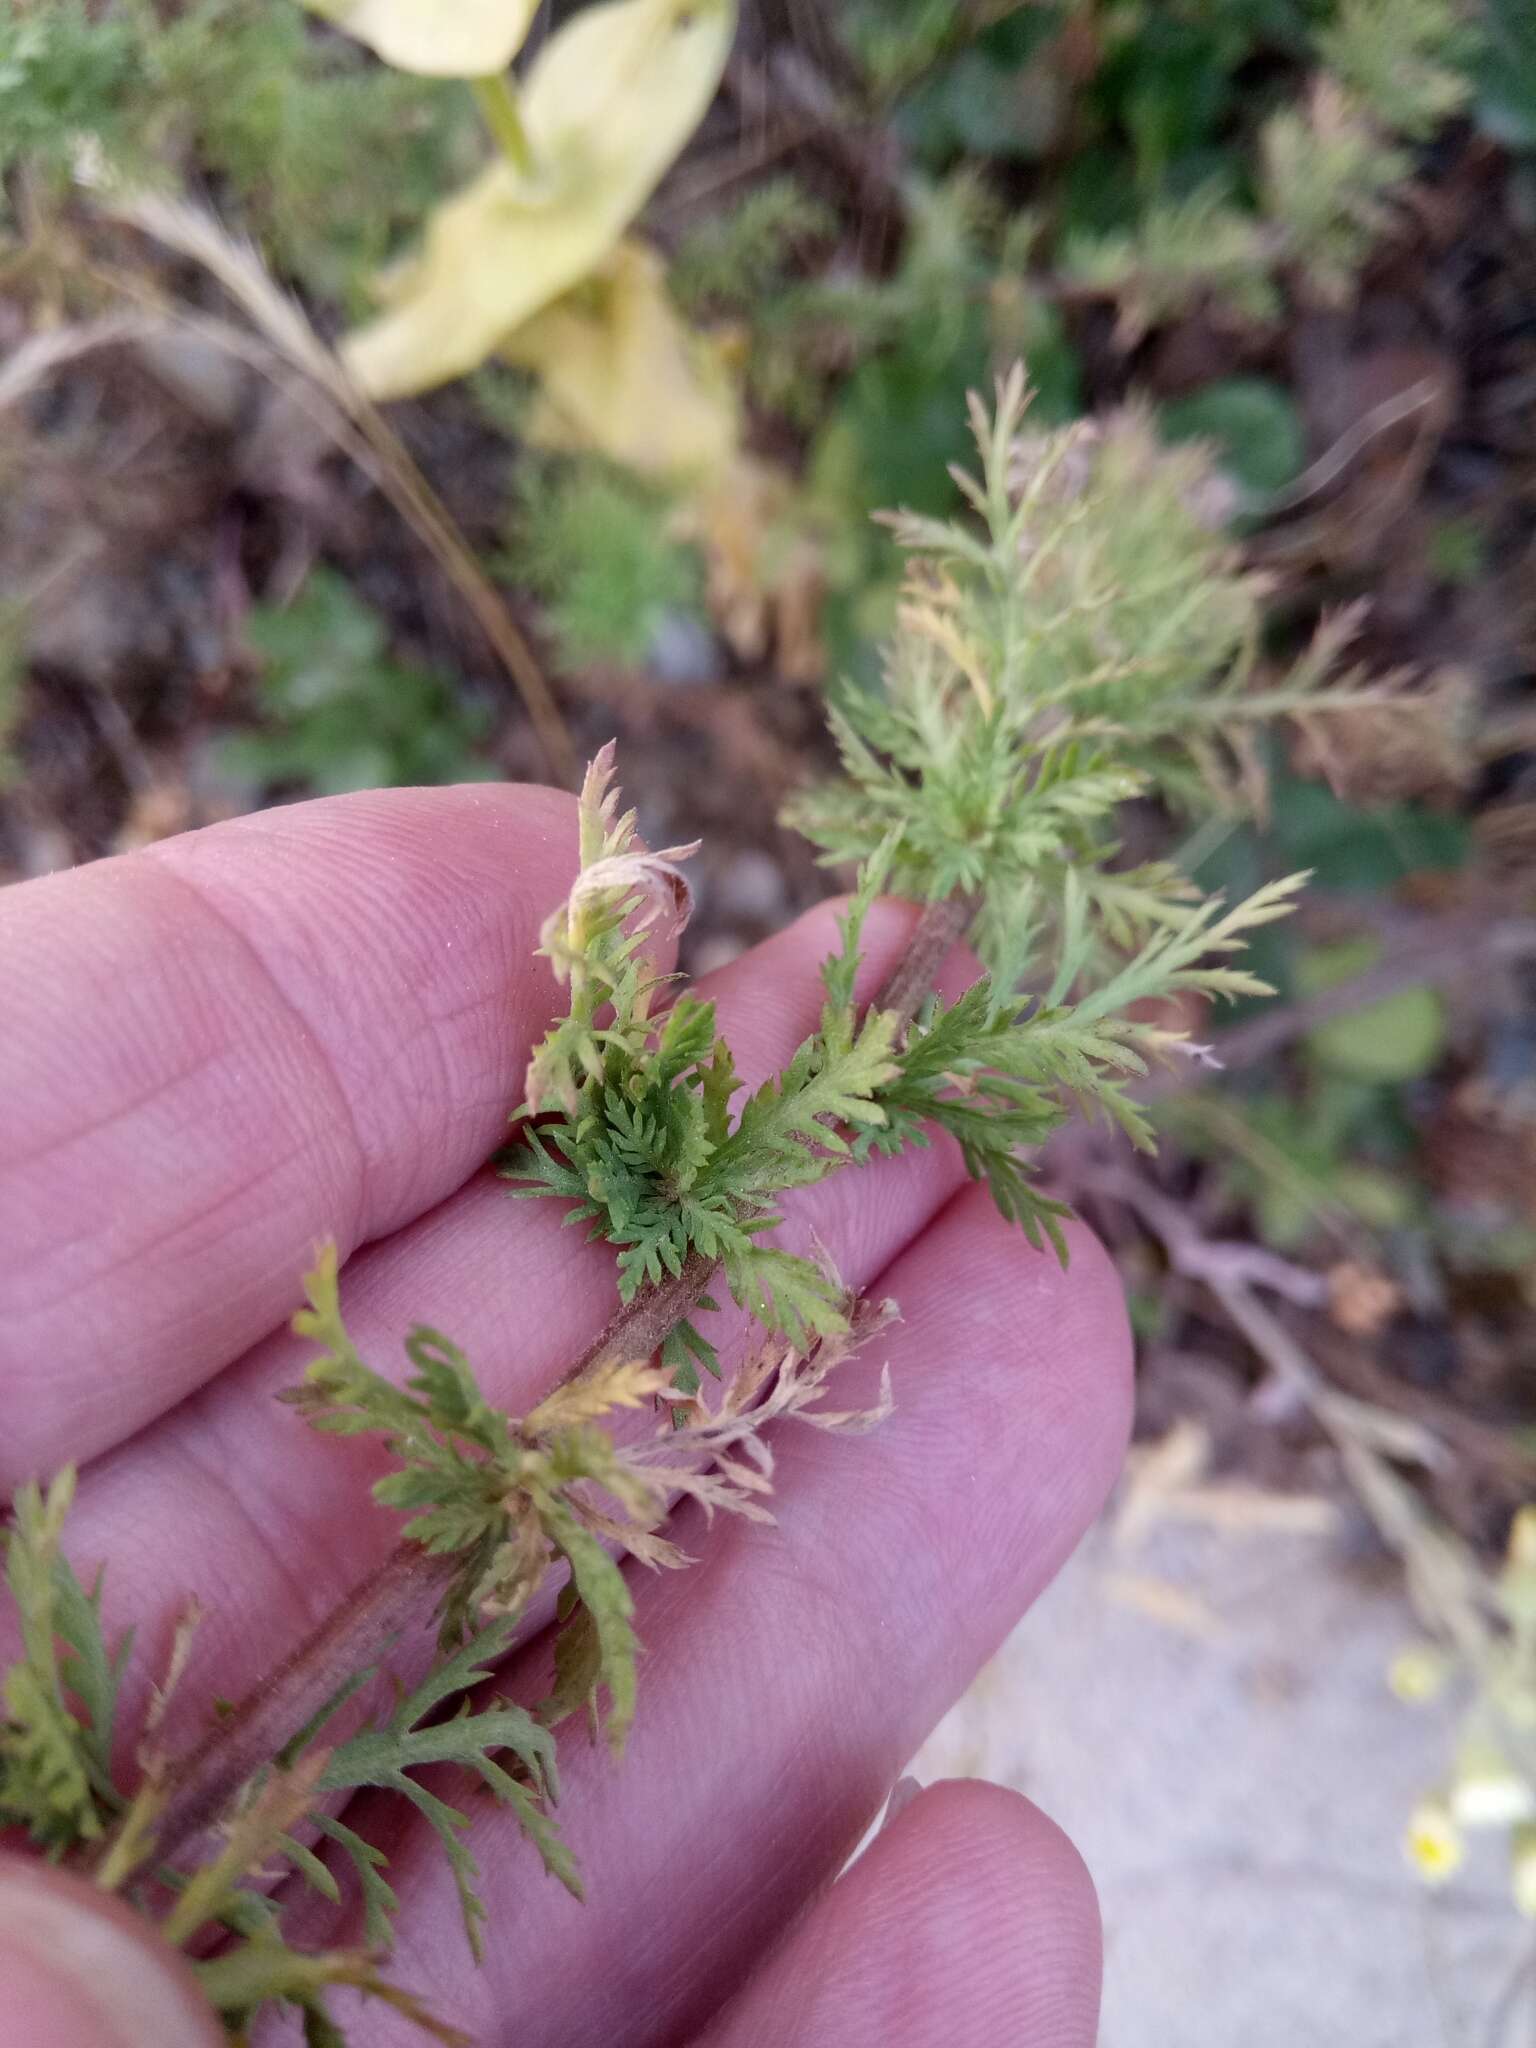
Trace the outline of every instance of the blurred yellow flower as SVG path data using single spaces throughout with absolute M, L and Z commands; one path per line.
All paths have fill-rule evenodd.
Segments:
M 365 393 L 384 400 L 428 389 L 477 367 L 531 317 L 593 272 L 614 247 L 703 117 L 714 95 L 733 38 L 737 0 L 610 0 L 580 12 L 545 44 L 529 71 L 520 114 L 534 168 L 527 172 L 500 158 L 431 215 L 420 251 L 380 282 L 387 311 L 345 341 L 343 358 Z
M 528 428 L 528 438 L 545 447 L 599 451 L 610 460 L 639 474 L 682 480 L 719 475 L 732 460 L 739 440 L 740 411 L 733 383 L 715 343 L 689 329 L 670 299 L 661 258 L 641 243 L 624 240 L 594 275 L 528 321 L 502 344 L 506 360 L 538 373 L 542 389 Z
M 1431 1643 L 1409 1645 L 1394 1657 L 1388 1669 L 1388 1684 L 1395 1696 L 1407 1704 L 1419 1704 L 1433 1700 L 1441 1693 L 1453 1666 L 1447 1654 Z
M 1465 1852 L 1461 1834 L 1444 1799 L 1433 1797 L 1421 1801 L 1411 1816 L 1405 1839 L 1406 1854 L 1424 1883 L 1436 1885 L 1446 1882 L 1461 1865 Z
M 538 9 L 539 0 L 306 0 L 314 11 L 367 45 L 394 68 L 424 76 L 476 78 L 504 70 L 523 43 Z

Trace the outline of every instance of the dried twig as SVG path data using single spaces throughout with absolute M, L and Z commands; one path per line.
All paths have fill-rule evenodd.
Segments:
M 163 329 L 164 320 L 143 314 L 115 314 L 89 321 L 66 325 L 29 336 L 0 363 L 0 411 L 11 408 L 38 390 L 57 369 L 97 350 L 144 338 Z
M 102 210 L 202 266 L 222 285 L 287 364 L 299 371 L 326 396 L 375 458 L 368 471 L 431 552 L 479 624 L 515 684 L 542 747 L 552 779 L 574 789 L 579 779 L 576 752 L 538 659 L 444 505 L 377 407 L 361 392 L 297 303 L 275 285 L 254 251 L 228 234 L 212 216 L 181 200 L 140 192 L 102 195 Z M 355 442 L 339 436 L 348 453 L 355 453 Z
M 1429 406 L 1440 393 L 1441 386 L 1432 378 L 1423 378 L 1372 407 L 1354 422 L 1287 487 L 1275 493 L 1263 503 L 1265 517 L 1292 510 L 1324 491 L 1339 478 L 1371 442 Z
M 1129 1206 L 1162 1245 L 1173 1269 L 1202 1283 L 1217 1300 L 1263 1362 L 1302 1399 L 1336 1441 L 1391 1458 L 1409 1460 L 1432 1470 L 1444 1464 L 1447 1452 L 1439 1437 L 1424 1425 L 1335 1389 L 1278 1317 L 1260 1299 L 1256 1289 L 1277 1293 L 1301 1306 L 1318 1307 L 1327 1294 L 1324 1278 L 1251 1244 L 1208 1240 L 1185 1209 L 1162 1195 L 1139 1175 L 1122 1169 L 1104 1169 L 1086 1181 L 1087 1191 L 1107 1195 Z

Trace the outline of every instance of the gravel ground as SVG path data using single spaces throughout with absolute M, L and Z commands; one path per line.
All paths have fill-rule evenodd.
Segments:
M 1128 1556 L 1105 1522 L 919 1754 L 916 1778 L 979 1774 L 1023 1790 L 1071 1832 L 1099 1885 L 1107 1945 L 1102 2048 L 1523 2048 L 1536 2038 L 1530 1927 L 1514 1914 L 1490 1840 L 1453 1887 L 1430 1897 L 1407 1870 L 1399 1846 L 1405 1814 L 1445 1766 L 1449 1710 L 1400 1707 L 1383 1682 L 1388 1659 L 1414 1631 L 1399 1595 L 1372 1587 L 1348 1558 L 1340 1529 L 1297 1534 L 1260 1526 L 1239 1534 L 1165 1522 Z

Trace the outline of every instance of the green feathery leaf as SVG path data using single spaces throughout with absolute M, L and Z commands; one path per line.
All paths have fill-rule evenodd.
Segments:
M 13 1502 L 13 1525 L 5 1539 L 6 1579 L 20 1617 L 23 1655 L 5 1675 L 0 1723 L 0 1827 L 19 1826 L 54 1856 L 101 1834 L 104 1818 L 122 1804 L 111 1777 L 111 1753 L 118 1691 L 132 1640 L 126 1635 L 109 1654 L 100 1625 L 101 1578 L 87 1595 L 61 1550 L 62 1529 L 74 1495 L 75 1473 L 71 1466 L 58 1475 L 44 1493 L 33 1481 L 19 1487 Z
M 385 1724 L 365 1729 L 331 1752 L 317 1783 L 320 1794 L 369 1786 L 392 1789 L 411 1801 L 437 1834 L 453 1870 L 467 1937 L 478 1961 L 485 1909 L 476 1889 L 477 1865 L 461 1838 L 469 1816 L 424 1788 L 409 1772 L 431 1765 L 456 1764 L 474 1772 L 501 1803 L 511 1808 L 550 1872 L 578 1898 L 582 1892 L 573 1859 L 545 1809 L 559 1798 L 553 1737 L 527 1711 L 501 1699 L 482 1709 L 471 1709 L 466 1695 L 491 1677 L 496 1663 L 509 1647 L 516 1622 L 508 1618 L 489 1625 L 454 1654 L 442 1660 L 398 1704 Z M 431 1719 L 449 1700 L 461 1699 L 459 1710 L 447 1719 Z M 372 1910 L 389 1911 L 381 1890 L 374 1888 Z M 510 1756 L 523 1773 L 519 1779 L 499 1760 Z

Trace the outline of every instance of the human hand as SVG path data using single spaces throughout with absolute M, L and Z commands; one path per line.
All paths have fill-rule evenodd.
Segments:
M 365 1355 L 387 1370 L 408 1324 L 428 1320 L 462 1343 L 491 1396 L 524 1411 L 596 1334 L 613 1304 L 612 1256 L 477 1169 L 502 1136 L 528 1052 L 560 1000 L 535 936 L 575 871 L 575 807 L 557 792 L 484 787 L 360 795 L 273 811 L 0 894 L 0 1487 L 86 1459 L 68 1547 L 83 1578 L 105 1561 L 108 1633 L 139 1624 L 129 1728 L 190 1596 L 207 1612 L 165 1735 L 174 1749 L 197 1732 L 212 1692 L 239 1697 L 384 1557 L 397 1530 L 363 1498 L 379 1456 L 368 1441 L 315 1437 L 270 1397 L 300 1376 L 305 1350 L 284 1328 L 317 1241 L 338 1240 L 348 1321 Z M 896 1297 L 904 1315 L 870 1360 L 840 1368 L 839 1408 L 888 1359 L 896 1413 L 865 1438 L 788 1431 L 777 1445 L 775 1526 L 718 1522 L 694 1543 L 699 1565 L 636 1584 L 643 1661 L 640 1715 L 624 1763 L 563 1737 L 563 1822 L 588 1880 L 584 1907 L 546 1879 L 504 1810 L 477 1807 L 469 1838 L 492 1910 L 485 1968 L 470 1970 L 446 1867 L 398 1815 L 383 1842 L 403 1907 L 392 1975 L 482 2042 L 601 2048 L 878 2048 L 1092 2041 L 1098 1999 L 1098 1931 L 1092 1888 L 1066 1839 L 1018 1796 L 976 1783 L 936 1786 L 905 1807 L 844 1879 L 831 1883 L 903 1764 L 1081 1536 L 1117 1468 L 1128 1416 L 1128 1340 L 1115 1275 L 1089 1235 L 1074 1229 L 1070 1275 L 1001 1222 L 947 1145 L 828 1178 L 796 1206 L 789 1240 L 820 1236 L 850 1283 Z M 0 1860 L 0 2048 L 179 2048 L 222 2038 L 173 1960 L 73 1881 Z M 825 907 L 707 979 L 747 1080 L 782 1065 L 819 1013 L 818 965 L 836 939 Z M 866 929 L 870 993 L 899 953 L 913 914 L 882 904 Z M 356 2023 L 366 2048 L 403 2048 L 421 2038 L 373 2006 Z M 316 1939 L 357 1939 L 351 1919 Z

